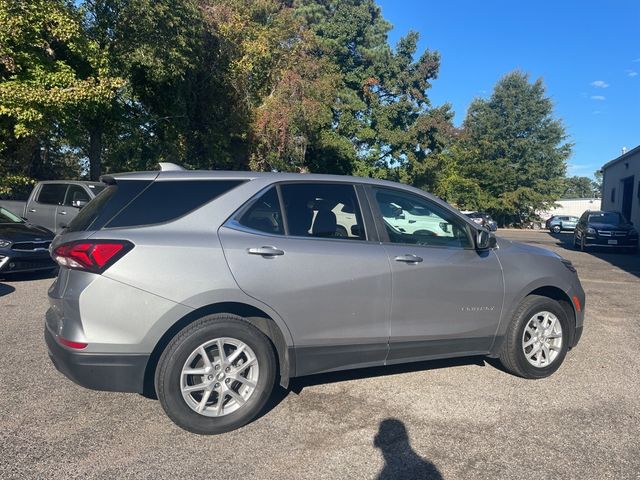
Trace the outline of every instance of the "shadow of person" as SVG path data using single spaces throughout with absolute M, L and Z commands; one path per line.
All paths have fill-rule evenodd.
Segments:
M 434 464 L 420 457 L 411 447 L 405 425 L 398 419 L 386 419 L 380 423 L 378 432 L 374 440 L 374 446 L 381 450 L 385 463 L 376 480 L 443 480 L 442 475 Z

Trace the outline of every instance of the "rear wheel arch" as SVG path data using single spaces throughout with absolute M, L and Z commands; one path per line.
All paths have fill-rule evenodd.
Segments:
M 289 380 L 294 371 L 294 356 L 289 354 L 289 346 L 282 331 L 274 319 L 262 310 L 249 304 L 237 302 L 222 302 L 201 307 L 189 313 L 173 324 L 164 334 L 157 343 L 150 356 L 145 370 L 143 390 L 143 395 L 152 398 L 156 398 L 154 381 L 155 373 L 160 357 L 170 342 L 179 332 L 192 323 L 205 316 L 213 314 L 231 314 L 241 318 L 255 327 L 268 337 L 274 349 L 277 359 L 280 384 L 284 389 L 288 387 Z

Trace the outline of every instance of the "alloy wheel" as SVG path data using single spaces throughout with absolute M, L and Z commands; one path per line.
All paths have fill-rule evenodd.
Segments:
M 522 349 L 528 362 L 535 367 L 540 368 L 547 367 L 555 361 L 562 349 L 563 335 L 561 323 L 553 313 L 546 311 L 542 311 L 532 316 L 526 325 L 522 337 Z
M 209 417 L 219 417 L 227 415 L 241 408 L 249 399 L 256 389 L 260 372 L 256 355 L 250 347 L 242 341 L 233 338 L 225 337 L 211 340 L 204 343 L 195 349 L 188 357 L 182 369 L 180 377 L 180 386 L 183 399 L 192 410 L 199 414 Z

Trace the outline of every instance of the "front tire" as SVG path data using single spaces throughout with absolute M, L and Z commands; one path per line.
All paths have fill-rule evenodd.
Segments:
M 558 225 L 556 225 L 552 227 L 552 232 L 557 234 L 562 232 L 560 231 L 562 230 L 561 227 Z
M 564 360 L 568 349 L 570 323 L 564 310 L 558 302 L 550 298 L 536 295 L 530 295 L 524 299 L 516 311 L 506 333 L 499 357 L 500 361 L 506 370 L 515 375 L 529 379 L 538 379 L 548 377 L 558 369 Z
M 238 428 L 252 421 L 260 412 L 267 402 L 274 387 L 277 365 L 272 344 L 264 334 L 240 317 L 224 314 L 218 314 L 205 317 L 187 326 L 174 337 L 160 357 L 155 379 L 156 392 L 163 408 L 170 419 L 180 427 L 190 432 L 207 435 L 224 433 Z

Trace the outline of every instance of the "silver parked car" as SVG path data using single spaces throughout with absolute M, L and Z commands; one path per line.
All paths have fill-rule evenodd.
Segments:
M 104 176 L 107 188 L 89 203 L 52 244 L 52 255 L 60 266 L 60 274 L 50 289 L 45 335 L 52 361 L 61 372 L 80 385 L 94 389 L 156 394 L 169 417 L 182 428 L 202 434 L 224 433 L 250 422 L 264 407 L 277 381 L 285 388 L 291 378 L 336 370 L 475 355 L 499 358 L 507 370 L 524 378 L 539 379 L 555 372 L 582 334 L 585 296 L 572 263 L 549 251 L 499 239 L 438 199 L 418 189 L 391 182 L 342 176 L 236 172 L 169 171 Z M 396 219 L 404 212 L 420 212 L 404 219 L 416 222 L 409 227 Z

